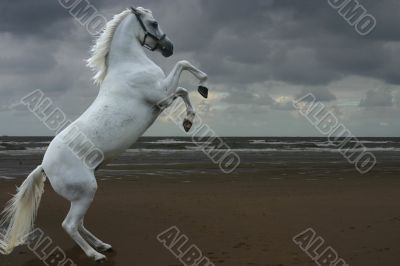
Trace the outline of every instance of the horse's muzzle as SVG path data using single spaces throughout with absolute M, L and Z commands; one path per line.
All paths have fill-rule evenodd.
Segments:
M 172 42 L 167 37 L 160 42 L 160 48 L 161 52 L 164 57 L 169 57 L 173 55 L 174 51 L 174 47 Z

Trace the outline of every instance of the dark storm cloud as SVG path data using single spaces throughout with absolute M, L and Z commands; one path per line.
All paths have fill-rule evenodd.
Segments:
M 29 75 L 48 71 L 55 67 L 57 63 L 52 53 L 56 47 L 45 42 L 39 43 L 29 38 L 19 37 L 3 36 L 2 40 L 4 44 L 15 46 L 12 48 L 18 48 L 21 50 L 0 55 L 0 73 L 10 75 Z M 44 45 L 46 48 L 45 50 L 40 44 Z
M 394 56 L 397 49 L 387 46 L 387 42 L 396 40 L 400 35 L 391 33 L 389 29 L 400 22 L 395 12 L 389 11 L 391 6 L 398 11 L 398 5 L 393 1 L 361 1 L 371 14 L 375 15 L 379 24 L 370 36 L 362 37 L 350 26 L 328 5 L 327 1 L 314 0 L 304 1 L 285 0 L 273 1 L 257 1 L 205 0 L 200 2 L 201 15 L 190 18 L 190 24 L 201 25 L 196 27 L 190 38 L 180 39 L 180 45 L 184 46 L 185 40 L 194 43 L 201 43 L 198 53 L 199 61 L 222 81 L 237 83 L 249 83 L 267 80 L 278 80 L 295 84 L 312 85 L 325 84 L 349 75 L 355 75 L 373 77 L 397 84 L 399 79 L 396 69 L 398 59 Z M 195 34 L 199 28 L 208 33 Z
M 65 20 L 69 20 L 71 17 L 60 5 L 57 0 L 37 0 L 33 1 L 23 0 L 16 1 L 12 0 L 2 0 L 0 3 L 0 32 L 8 32 L 17 35 L 31 35 L 36 36 L 44 34 L 51 38 L 54 35 L 63 35 L 65 29 L 61 22 Z
M 340 101 L 340 91 L 334 87 L 335 82 L 352 78 L 370 80 L 379 79 L 383 85 L 400 85 L 400 75 L 398 69 L 400 62 L 400 27 L 400 6 L 397 0 L 358 0 L 377 19 L 377 26 L 369 36 L 361 36 L 328 4 L 328 0 L 157 0 L 121 0 L 117 1 L 101 0 L 90 0 L 92 4 L 108 18 L 132 5 L 150 8 L 164 30 L 174 42 L 177 52 L 175 57 L 160 60 L 167 71 L 178 59 L 189 59 L 209 74 L 211 86 L 228 96 L 220 100 L 232 110 L 239 108 L 238 114 L 245 120 L 255 113 L 268 110 L 294 110 L 287 99 L 310 91 L 321 101 Z M 68 102 L 67 107 L 78 114 L 94 97 L 98 90 L 90 82 L 91 72 L 85 68 L 83 60 L 88 57 L 93 38 L 56 0 L 1 0 L 0 5 L 0 82 L 0 112 L 12 109 L 15 100 L 38 88 L 44 90 L 56 99 L 62 99 L 69 92 L 79 99 Z M 365 92 L 369 91 L 361 101 L 360 106 L 388 106 L 388 95 L 378 95 L 373 84 L 365 82 L 368 87 L 352 86 L 363 92 L 345 91 L 350 99 L 360 99 Z M 284 84 L 285 92 L 274 91 L 273 98 L 268 83 Z M 399 105 L 400 93 L 392 92 L 394 105 Z
M 394 0 L 378 1 L 369 0 L 359 1 L 377 18 L 378 26 L 370 36 L 362 37 L 338 15 L 336 10 L 332 9 L 326 1 L 316 0 L 301 1 L 293 0 L 255 0 L 250 2 L 241 0 L 209 0 L 187 1 L 178 0 L 164 1 L 123 1 L 113 2 L 102 0 L 91 3 L 109 17 L 134 3 L 151 8 L 175 41 L 178 51 L 196 53 L 196 58 L 205 68 L 210 70 L 218 81 L 242 84 L 260 82 L 267 80 L 277 80 L 295 84 L 312 85 L 325 84 L 348 75 L 356 75 L 380 78 L 390 83 L 400 83 L 400 76 L 396 68 L 400 62 L 394 55 L 399 48 L 387 46 L 389 41 L 398 40 L 400 35 L 398 14 L 400 10 L 399 6 Z M 73 27 L 81 26 L 74 23 L 68 11 L 64 10 L 57 1 L 42 0 L 36 1 L 23 0 L 19 1 L 6 0 L 1 2 L 0 31 L 35 36 L 43 34 L 49 38 L 66 38 Z
M 389 24 L 396 25 L 400 22 L 395 13 L 389 10 L 392 5 L 395 11 L 400 9 L 394 1 L 361 1 L 372 14 L 376 15 L 378 26 L 370 36 L 364 37 L 358 35 L 354 29 L 350 26 L 328 5 L 327 1 L 289 1 L 285 0 L 275 1 L 254 1 L 250 3 L 243 1 L 221 1 L 204 0 L 202 7 L 209 10 L 208 19 L 209 23 L 216 25 L 219 32 L 205 49 L 218 56 L 219 61 L 214 61 L 214 68 L 223 68 L 229 61 L 231 66 L 231 74 L 238 80 L 245 82 L 253 82 L 265 79 L 274 79 L 296 84 L 310 85 L 325 84 L 349 75 L 356 75 L 380 78 L 390 83 L 398 83 L 400 77 L 396 68 L 398 60 L 394 53 L 397 49 L 387 46 L 388 42 L 399 38 L 400 34 L 388 34 Z M 222 11 L 224 5 L 230 7 Z M 248 65 L 249 71 L 243 71 Z M 228 78 L 225 74 L 223 78 Z

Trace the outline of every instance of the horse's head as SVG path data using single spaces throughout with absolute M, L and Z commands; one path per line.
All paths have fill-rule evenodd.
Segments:
M 137 18 L 140 28 L 139 33 L 137 37 L 142 46 L 152 51 L 160 51 L 164 57 L 170 57 L 173 53 L 173 44 L 171 40 L 164 33 L 150 11 L 140 7 L 136 8 L 132 7 L 131 9 L 133 13 Z

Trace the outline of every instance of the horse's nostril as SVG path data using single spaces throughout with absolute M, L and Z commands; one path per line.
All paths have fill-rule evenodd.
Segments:
M 162 53 L 165 57 L 170 57 L 173 53 L 174 47 L 171 41 L 167 38 L 161 43 L 160 44 L 160 49 Z

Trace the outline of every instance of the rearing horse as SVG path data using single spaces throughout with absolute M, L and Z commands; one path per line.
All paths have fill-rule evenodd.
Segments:
M 167 77 L 160 67 L 147 57 L 144 48 L 160 52 L 165 58 L 173 55 L 173 45 L 160 28 L 151 11 L 140 7 L 126 10 L 116 16 L 108 23 L 92 49 L 92 55 L 87 64 L 98 71 L 93 79 L 100 87 L 98 96 L 89 108 L 75 121 L 54 138 L 47 149 L 42 162 L 27 178 L 19 188 L 3 212 L 1 223 L 3 230 L 0 235 L 0 253 L 9 255 L 16 246 L 26 243 L 27 236 L 32 230 L 47 176 L 54 190 L 60 195 L 71 202 L 70 210 L 62 225 L 65 230 L 87 255 L 97 261 L 106 260 L 105 256 L 99 252 L 111 251 L 111 246 L 98 239 L 84 227 L 84 217 L 94 198 L 97 188 L 95 170 L 104 165 L 127 149 L 153 124 L 164 108 L 172 104 L 176 98 L 181 97 L 187 106 L 187 114 L 183 124 L 186 131 L 190 130 L 195 114 L 186 89 L 177 88 L 181 73 L 186 70 L 193 74 L 200 81 L 199 92 L 206 98 L 208 89 L 204 86 L 208 76 L 186 61 L 179 61 Z M 90 167 L 69 145 L 65 140 L 71 138 L 70 133 L 77 130 L 86 137 L 102 154 L 102 160 L 94 167 Z

